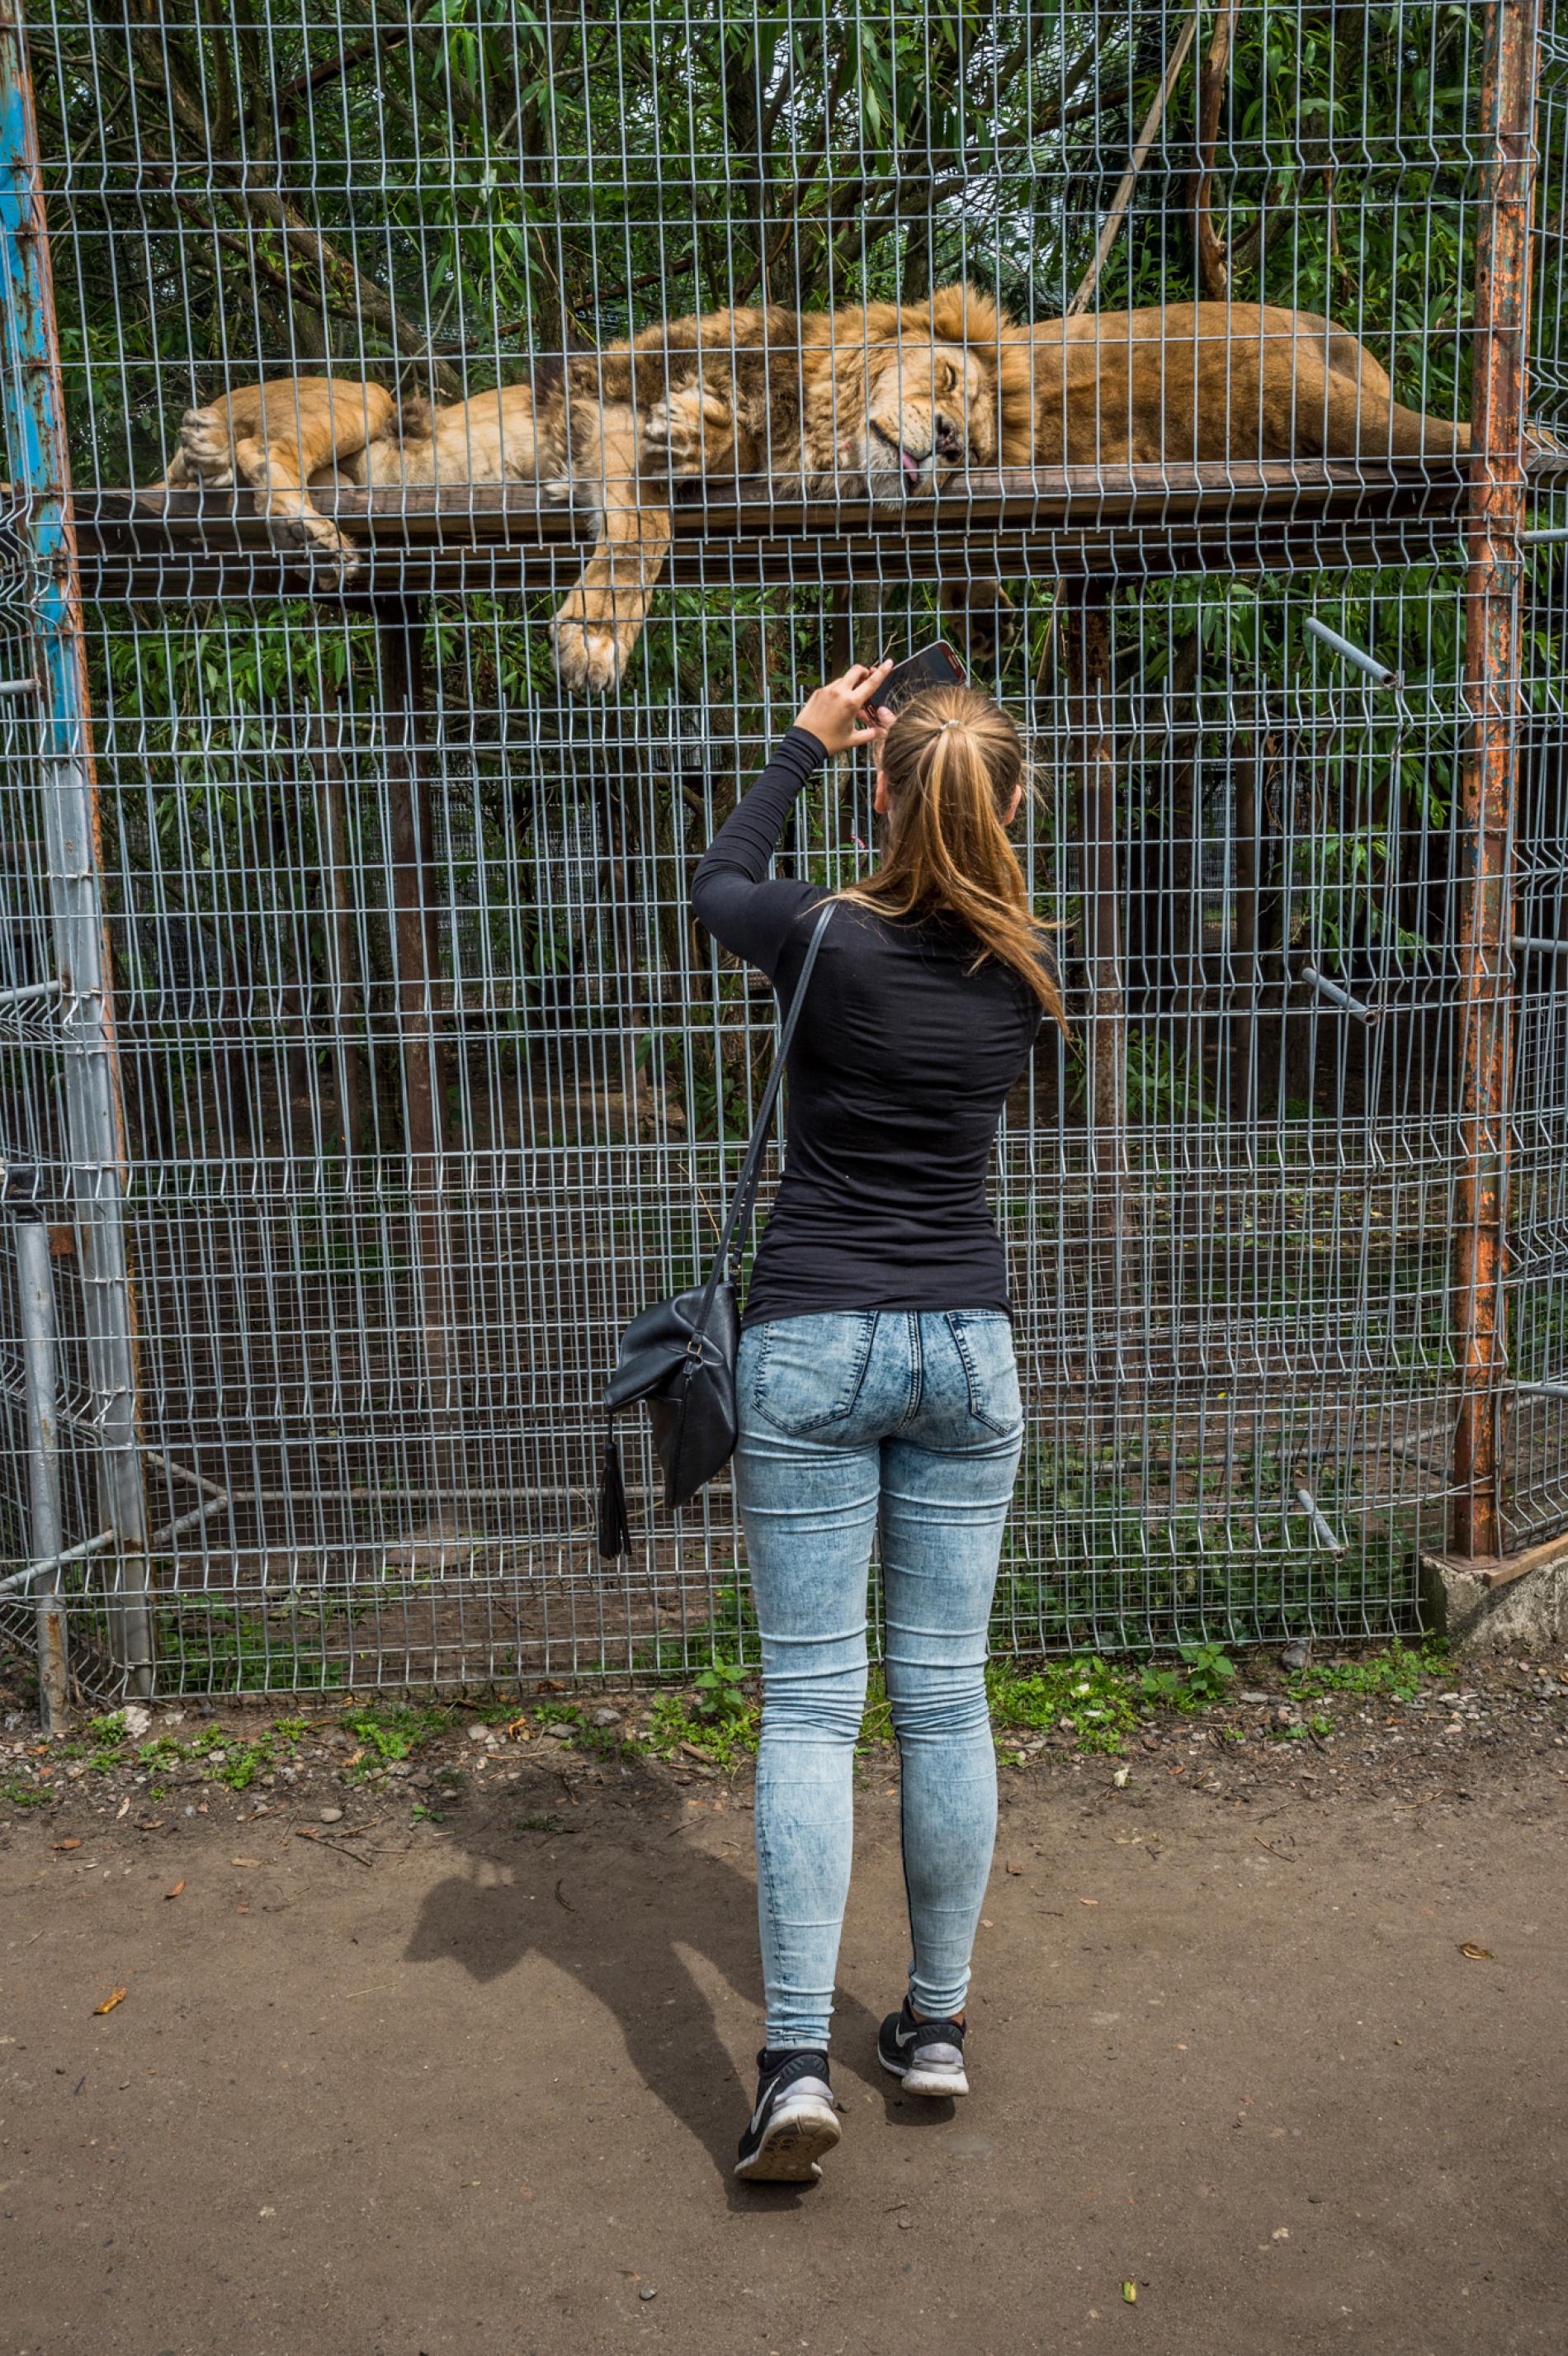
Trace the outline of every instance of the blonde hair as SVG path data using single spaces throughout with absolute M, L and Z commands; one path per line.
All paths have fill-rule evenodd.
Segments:
M 975 968 L 991 957 L 1016 972 L 1065 1034 L 1068 1027 L 1017 856 L 1006 830 L 1004 814 L 1025 776 L 1024 747 L 1013 721 L 990 699 L 966 686 L 929 689 L 913 698 L 899 715 L 882 741 L 881 763 L 890 796 L 889 842 L 875 873 L 837 895 L 893 918 L 945 915 L 966 927 L 979 945 Z

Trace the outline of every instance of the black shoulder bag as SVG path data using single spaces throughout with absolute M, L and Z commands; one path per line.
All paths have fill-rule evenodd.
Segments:
M 644 1311 L 623 1333 L 616 1366 L 600 1401 L 609 1418 L 641 1400 L 648 1405 L 655 1447 L 665 1475 L 665 1505 L 672 1509 L 687 1503 L 730 1459 L 737 1442 L 736 1369 L 740 1331 L 736 1290 L 773 1112 L 790 1047 L 833 903 L 823 907 L 812 933 L 707 1283 Z M 603 1558 L 613 1561 L 627 1550 L 630 1540 L 621 1457 L 612 1423 L 605 1440 L 598 1498 L 598 1547 Z

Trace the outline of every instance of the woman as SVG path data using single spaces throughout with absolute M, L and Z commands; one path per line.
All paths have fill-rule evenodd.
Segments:
M 879 1525 L 885 1589 L 887 1689 L 901 1753 L 902 1849 L 913 1948 L 907 1995 L 880 2029 L 879 2058 L 912 2094 L 965 2094 L 965 2009 L 972 1944 L 994 1847 L 997 1782 L 984 1680 L 989 1608 L 1023 1431 L 1003 1249 L 985 1200 L 986 1168 L 1006 1098 L 1026 1066 L 1043 1013 L 1062 1017 L 1008 828 L 1020 806 L 1024 763 L 1019 733 L 1000 709 L 970 689 L 934 689 L 868 725 L 888 663 L 852 669 L 816 692 L 698 866 L 692 906 L 710 932 L 791 998 L 822 890 L 767 874 L 793 802 L 825 760 L 865 743 L 879 745 L 874 808 L 886 822 L 882 858 L 869 880 L 837 896 L 790 1055 L 787 1151 L 776 1203 L 755 1258 L 740 1344 L 737 1483 L 762 1639 L 764 1695 L 754 1810 L 767 2022 L 756 2109 L 741 2142 L 738 2175 L 755 2179 L 812 2179 L 841 2131 L 828 2087 L 829 2014 L 852 1847 L 852 1763 L 867 1692 L 867 1569 Z

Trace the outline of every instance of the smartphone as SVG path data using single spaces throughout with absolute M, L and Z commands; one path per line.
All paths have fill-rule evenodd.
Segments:
M 939 640 L 895 666 L 879 691 L 878 702 L 896 712 L 918 694 L 928 688 L 966 684 L 966 673 L 964 664 L 950 645 Z

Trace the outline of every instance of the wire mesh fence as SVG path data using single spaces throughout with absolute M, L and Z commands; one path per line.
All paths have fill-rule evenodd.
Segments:
M 993 1196 L 1010 1256 L 1029 1430 L 997 1597 L 996 1642 L 1020 1650 L 1409 1625 L 1421 1557 L 1491 1479 L 1499 1554 L 1565 1528 L 1563 1137 L 1567 1121 L 1563 543 L 1509 544 L 1479 585 L 1469 442 L 1475 352 L 1525 294 L 1497 224 L 1533 221 L 1530 432 L 1493 402 L 1481 474 L 1556 528 L 1567 52 L 1525 5 L 999 6 L 526 9 L 495 0 L 160 12 L 34 0 L 27 18 L 55 309 L 30 308 L 17 214 L 6 225 L 10 473 L 1 659 L 3 1154 L 52 1237 L 60 1538 L 75 1561 L 0 1590 L 0 1623 L 30 1644 L 38 1589 L 64 1589 L 76 1671 L 91 1690 L 339 1687 L 672 1667 L 745 1643 L 743 1553 L 726 1482 L 672 1523 L 633 1456 L 634 1556 L 607 1575 L 592 1544 L 597 1393 L 628 1316 L 694 1278 L 713 1238 L 770 1050 L 773 1001 L 689 916 L 695 860 L 809 689 L 831 669 L 948 635 L 1021 722 L 1037 780 L 1019 841 L 1038 913 L 1055 926 L 1072 1039 L 1045 1035 L 1005 1118 Z M 51 361 L 80 558 L 92 792 L 44 658 L 78 626 L 44 595 Z M 876 852 L 869 776 L 838 767 L 808 789 L 782 856 L 820 883 L 848 882 Z M 15 1301 L 4 1319 L 7 1557 L 33 1563 L 27 1350 Z M 1501 831 L 1474 798 L 1477 615 L 1518 624 L 1489 671 L 1509 799 Z M 83 891 L 101 911 L 107 991 L 80 966 Z M 1456 1249 L 1506 1225 L 1500 1264 Z

